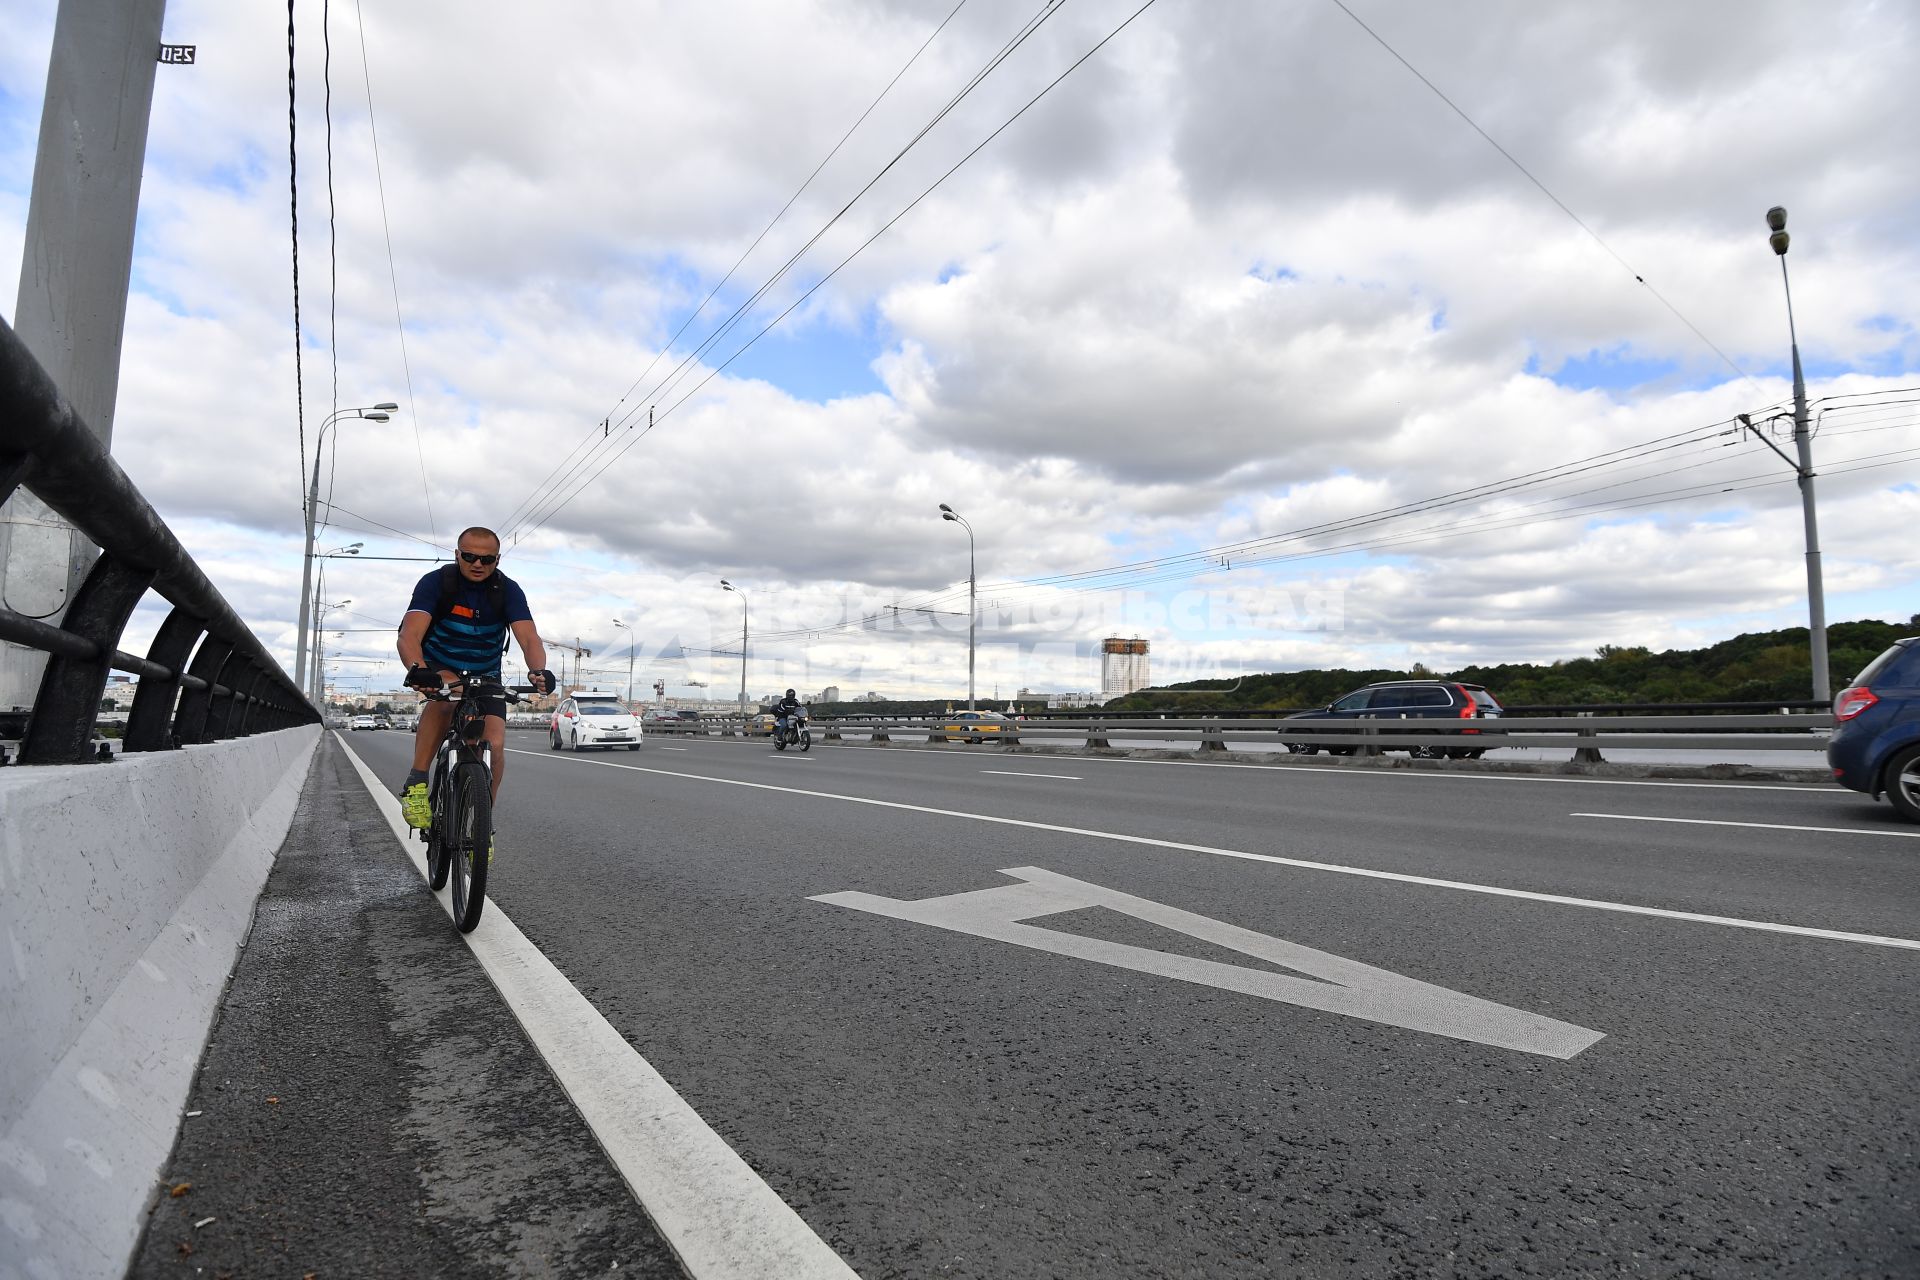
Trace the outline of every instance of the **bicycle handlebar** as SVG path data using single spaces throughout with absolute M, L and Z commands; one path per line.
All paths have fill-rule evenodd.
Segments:
M 500 697 L 512 705 L 526 700 L 517 695 L 539 692 L 531 684 L 508 686 L 493 681 L 465 678 L 467 673 L 460 673 L 459 677 L 436 689 L 414 688 L 423 698 L 440 701 L 456 701 L 455 695 L 450 691 L 455 687 L 462 688 L 464 697 L 468 694 L 479 697 Z

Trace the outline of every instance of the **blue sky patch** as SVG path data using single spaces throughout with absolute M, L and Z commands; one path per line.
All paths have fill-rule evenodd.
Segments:
M 885 391 L 884 385 L 870 366 L 885 346 L 871 310 L 863 315 L 858 330 L 849 330 L 821 319 L 803 319 L 797 314 L 772 329 L 726 369 L 729 377 L 761 379 L 797 398 L 816 403 Z M 750 327 L 744 323 L 712 351 L 712 361 L 723 360 L 767 322 L 762 318 Z

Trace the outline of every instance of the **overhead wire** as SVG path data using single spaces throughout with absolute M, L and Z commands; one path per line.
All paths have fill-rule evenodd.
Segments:
M 1523 517 L 1526 512 L 1556 502 L 1620 488 L 1644 480 L 1658 455 L 1659 474 L 1670 474 L 1675 462 L 1688 456 L 1739 446 L 1730 462 L 1761 450 L 1757 443 L 1731 433 L 1739 429 L 1723 421 L 1522 475 L 1369 513 L 1215 548 L 1070 574 L 1052 575 L 987 587 L 996 596 L 1043 590 L 1089 592 L 1128 589 L 1187 579 L 1219 570 L 1433 540 L 1606 510 L 1632 509 L 1678 496 L 1711 494 L 1730 484 L 1742 489 L 1760 486 L 1743 482 L 1762 480 L 1763 474 L 1697 479 L 1690 484 L 1650 495 L 1636 494 L 1540 517 Z M 1275 555 L 1261 554 L 1257 548 L 1353 530 L 1467 501 L 1475 502 L 1607 468 L 1637 466 L 1637 473 L 1602 484 L 1549 494 L 1532 502 L 1432 526 L 1337 545 Z M 919 604 L 896 604 L 837 624 L 761 634 L 768 639 L 871 628 L 903 613 L 925 612 L 927 606 L 965 597 L 964 586 L 918 597 Z M 1907 456 L 1905 450 L 1868 456 L 1871 467 L 1849 457 L 1822 473 L 1833 474 L 1893 464 Z M 1121 579 L 1104 585 L 1088 585 L 1109 578 Z
M 616 447 L 611 442 L 612 424 L 631 432 L 640 404 L 616 424 L 604 423 L 601 441 L 555 483 L 542 482 L 549 495 L 565 489 L 596 457 L 612 450 L 616 459 L 657 426 L 651 403 L 672 389 L 700 357 L 735 329 L 743 318 L 847 213 L 963 101 L 1036 32 L 1045 21 L 1059 11 L 1066 0 L 1050 0 L 968 79 L 886 164 L 814 232 L 811 237 L 729 314 L 706 338 L 678 362 L 642 400 L 649 402 L 649 424 Z M 507 536 L 515 538 L 543 523 L 570 501 L 572 496 L 544 511 L 550 497 L 536 496 L 518 507 L 507 525 Z M 837 267 L 797 300 L 802 302 L 841 269 Z M 767 332 L 761 331 L 726 362 L 730 363 Z M 604 464 L 576 488 L 575 493 L 605 471 Z M 775 320 L 776 324 L 794 309 L 792 305 Z
M 1739 377 L 1751 383 L 1754 379 L 1716 344 L 1583 219 L 1430 79 L 1341 0 L 1330 1 L 1413 75 L 1567 216 L 1624 269 Z
M 1077 59 L 913 199 L 749 339 L 727 359 L 715 366 L 692 388 L 649 423 L 648 431 L 687 403 L 709 383 L 809 298 L 923 201 L 968 162 L 1155 4 L 1157 0 L 1147 0 Z M 566 497 L 550 505 L 538 519 L 542 524 L 557 514 L 647 433 L 642 431 L 613 451 L 611 455 L 597 470 L 573 487 Z
M 304 436 L 304 401 L 299 271 L 297 157 L 295 0 L 288 0 L 287 48 L 288 121 L 289 137 L 290 237 L 292 269 L 292 307 L 295 344 L 296 406 L 299 458 L 299 491 L 302 496 L 303 521 L 313 515 L 307 511 L 305 496 L 307 490 Z
M 408 411 L 414 434 L 430 533 L 437 537 L 437 525 L 433 510 L 412 378 L 392 244 L 390 224 L 384 193 L 384 185 L 366 43 L 366 30 L 361 0 L 355 0 L 356 18 L 362 61 L 377 189 L 399 341 L 408 398 Z
M 862 112 L 792 194 L 675 332 L 661 350 L 622 395 L 607 415 L 609 419 L 618 412 L 627 399 L 731 279 L 748 258 L 879 105 L 965 6 L 969 0 L 959 0 Z
M 331 373 L 330 422 L 337 415 L 339 406 L 337 327 L 337 232 L 333 164 L 333 141 L 331 124 L 330 39 L 330 0 L 322 0 L 323 74 L 323 104 L 328 212 L 329 283 L 328 340 Z M 331 499 L 337 468 L 337 447 L 338 433 L 335 429 L 335 446 L 330 455 L 328 493 Z

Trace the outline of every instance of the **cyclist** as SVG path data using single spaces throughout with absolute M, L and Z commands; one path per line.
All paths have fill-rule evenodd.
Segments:
M 522 588 L 498 570 L 500 539 L 485 527 L 470 527 L 459 535 L 457 562 L 432 570 L 418 581 L 399 629 L 398 654 L 408 667 L 407 686 L 434 690 L 457 682 L 458 672 L 470 672 L 482 679 L 498 683 L 509 630 L 519 646 L 532 685 L 542 694 L 555 689 L 554 676 L 545 668 L 546 654 Z M 452 702 L 427 700 L 421 707 L 411 770 L 401 791 L 405 819 L 411 827 L 423 829 L 432 823 L 427 769 L 451 722 L 455 707 Z M 491 794 L 497 802 L 505 767 L 505 701 L 485 698 L 485 738 L 491 748 Z

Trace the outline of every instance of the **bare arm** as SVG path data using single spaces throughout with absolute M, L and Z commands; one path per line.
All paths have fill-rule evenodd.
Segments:
M 397 646 L 398 653 L 408 670 L 424 664 L 423 647 L 424 638 L 431 625 L 432 619 L 430 614 L 418 611 L 411 611 L 404 615 L 399 631 Z
M 530 620 L 511 623 L 511 631 L 519 647 L 528 671 L 546 670 L 547 658 L 544 643 L 538 634 L 536 624 Z

